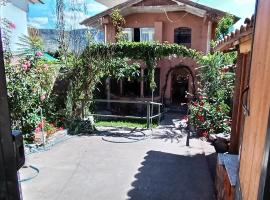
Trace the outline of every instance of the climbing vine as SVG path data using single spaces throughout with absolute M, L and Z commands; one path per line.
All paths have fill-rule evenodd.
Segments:
M 123 16 L 121 15 L 119 10 L 117 9 L 113 10 L 113 11 L 110 16 L 112 20 L 112 23 L 115 28 L 116 32 L 116 36 L 115 37 L 116 41 L 122 41 L 124 40 L 123 27 L 124 26 L 126 22 Z
M 113 58 L 130 59 L 133 61 L 138 60 L 144 61 L 146 65 L 149 70 L 148 76 L 150 80 L 150 85 L 151 89 L 155 89 L 156 85 L 154 79 L 154 71 L 157 64 L 157 61 L 163 58 L 171 56 L 178 57 L 188 57 L 192 58 L 196 60 L 201 57 L 202 54 L 193 49 L 186 48 L 186 47 L 181 45 L 173 44 L 166 43 L 162 44 L 155 42 L 120 42 L 116 43 L 96 43 L 88 46 L 83 55 L 86 58 L 91 58 L 94 60 L 105 60 L 109 61 Z

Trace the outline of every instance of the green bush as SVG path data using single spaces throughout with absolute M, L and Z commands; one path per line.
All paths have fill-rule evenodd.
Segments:
M 224 54 L 219 52 L 202 57 L 199 61 L 200 67 L 197 69 L 199 82 L 199 98 L 195 99 L 190 106 L 189 122 L 200 132 L 202 132 L 204 136 L 211 134 L 219 133 L 223 132 L 230 133 L 231 128 L 230 127 L 231 121 L 232 101 L 235 75 L 233 62 L 235 62 L 236 54 L 232 53 L 228 54 Z
M 23 134 L 29 134 L 35 129 L 37 125 L 42 119 L 41 115 L 41 111 L 45 109 L 45 102 L 49 101 L 52 88 L 56 77 L 58 73 L 58 67 L 52 63 L 47 61 L 42 58 L 43 53 L 41 51 L 37 51 L 33 54 L 21 55 L 18 62 L 6 62 L 6 69 L 7 83 L 8 97 L 11 116 L 12 124 L 12 129 L 18 129 L 22 130 Z

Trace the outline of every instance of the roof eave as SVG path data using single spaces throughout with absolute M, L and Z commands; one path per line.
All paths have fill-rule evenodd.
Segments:
M 117 9 L 121 10 L 131 6 L 138 3 L 142 1 L 142 0 L 129 0 L 125 2 L 108 9 L 94 16 L 88 18 L 81 22 L 80 21 L 80 25 L 83 25 L 90 26 L 95 23 L 97 22 L 94 22 L 101 18 L 107 16 L 111 14 L 113 10 Z M 182 3 L 180 4 L 185 4 L 199 8 L 205 10 L 208 15 L 211 16 L 211 15 L 214 16 L 219 19 L 227 14 L 226 12 L 209 7 L 204 5 L 200 4 L 187 0 L 172 0 L 175 2 Z M 234 19 L 234 23 L 235 23 L 241 19 L 233 14 Z M 215 20 L 218 21 L 218 19 Z

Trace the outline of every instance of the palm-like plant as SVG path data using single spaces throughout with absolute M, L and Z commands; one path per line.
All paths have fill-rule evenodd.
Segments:
M 28 35 L 24 35 L 19 38 L 20 40 L 20 42 L 16 44 L 19 46 L 19 47 L 16 53 L 19 55 L 35 55 L 37 51 L 38 52 L 41 51 L 41 53 L 44 49 L 43 41 L 38 35 L 34 35 L 26 36 Z

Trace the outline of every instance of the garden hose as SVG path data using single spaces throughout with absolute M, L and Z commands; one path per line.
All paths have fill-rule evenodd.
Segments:
M 30 168 L 35 171 L 34 175 L 31 176 L 23 179 L 19 180 L 19 184 L 20 183 L 32 180 L 33 178 L 34 180 L 35 176 L 36 178 L 39 173 L 39 169 L 37 167 L 30 165 L 29 166 L 25 166 L 22 168 Z
M 37 146 L 39 145 L 32 146 L 27 144 L 24 146 L 29 148 L 29 153 L 26 154 L 26 156 L 28 156 L 34 153 L 38 153 L 47 151 L 51 149 L 51 147 L 52 147 L 58 144 L 66 141 L 72 138 L 73 137 L 66 137 L 66 134 L 65 137 L 62 139 L 55 140 L 52 142 L 48 143 L 45 147 L 45 148 L 42 146 Z M 35 174 L 32 176 L 19 180 L 20 183 L 32 180 L 33 179 L 38 176 L 38 175 L 40 171 L 38 168 L 32 165 L 28 165 L 30 166 L 25 166 L 22 168 L 29 168 L 35 171 Z
M 102 136 L 102 140 L 107 142 L 114 143 L 133 143 L 142 141 L 147 139 L 147 137 L 145 133 L 141 131 L 138 131 L 142 134 L 141 136 L 142 138 L 140 139 L 132 138 L 129 136 L 120 136 L 125 138 L 132 141 L 115 141 L 107 139 L 103 137 Z M 129 134 L 134 132 L 137 128 L 134 128 Z

